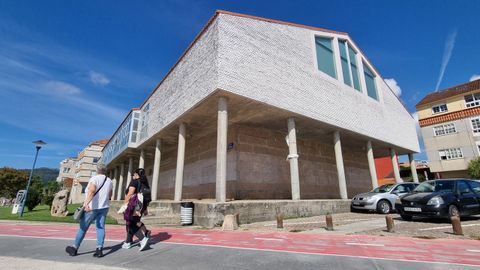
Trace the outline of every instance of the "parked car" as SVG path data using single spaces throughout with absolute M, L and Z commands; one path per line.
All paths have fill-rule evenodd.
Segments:
M 369 192 L 355 195 L 351 202 L 351 211 L 360 210 L 371 210 L 375 211 L 379 213 L 386 214 L 394 210 L 395 202 L 398 197 L 408 193 L 414 189 L 418 184 L 414 183 L 400 183 L 398 184 L 387 184 L 376 188 Z
M 398 199 L 395 207 L 404 220 L 411 220 L 413 216 L 446 217 L 450 218 L 453 216 L 464 216 L 480 214 L 480 182 L 467 179 L 440 179 L 436 180 L 432 180 L 421 183 L 413 192 Z

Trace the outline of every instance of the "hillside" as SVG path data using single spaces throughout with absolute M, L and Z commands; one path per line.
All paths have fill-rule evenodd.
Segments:
M 34 173 L 35 176 L 39 176 L 42 180 L 44 182 L 55 181 L 58 176 L 59 172 L 59 170 L 57 169 L 42 167 L 40 168 L 35 168 Z M 25 171 L 29 175 L 31 170 L 29 169 L 20 169 L 20 171 Z

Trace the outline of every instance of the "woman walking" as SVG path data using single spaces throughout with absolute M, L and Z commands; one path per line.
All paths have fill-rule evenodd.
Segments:
M 133 173 L 132 178 L 126 190 L 125 202 L 128 206 L 124 214 L 124 218 L 126 222 L 126 228 L 127 236 L 122 248 L 127 249 L 132 248 L 133 236 L 136 235 L 140 239 L 143 234 L 143 237 L 140 242 L 140 251 L 144 250 L 148 243 L 151 233 L 141 221 L 141 217 L 147 214 L 147 207 L 151 200 L 150 187 L 143 168 L 139 168 Z M 138 203 L 139 200 L 142 208 L 135 210 Z M 138 196 L 140 192 L 144 196 Z M 139 198 L 143 197 L 143 201 Z

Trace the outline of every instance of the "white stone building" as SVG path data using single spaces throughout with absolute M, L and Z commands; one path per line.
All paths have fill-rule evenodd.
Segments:
M 218 10 L 175 64 L 138 109 L 132 109 L 103 150 L 103 159 L 116 183 L 116 199 L 121 199 L 134 168 L 145 167 L 152 183 L 152 195 L 154 200 L 214 199 L 218 202 L 249 199 L 346 199 L 377 184 L 373 158 L 389 156 L 395 164 L 397 155 L 411 154 L 419 151 L 414 119 L 354 41 L 345 33 Z M 401 182 L 398 165 L 394 164 L 396 180 Z

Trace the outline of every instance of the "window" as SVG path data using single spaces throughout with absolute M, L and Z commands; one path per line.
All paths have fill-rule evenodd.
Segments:
M 346 40 L 339 40 L 339 44 L 340 54 L 344 83 L 355 88 L 355 89 L 360 90 L 360 87 L 358 71 L 356 60 L 356 54 L 354 50 L 349 46 Z
M 447 149 L 439 150 L 439 155 L 441 160 L 447 160 L 463 158 L 463 154 L 461 149 L 459 148 L 450 148 L 452 149 Z
M 474 181 L 470 181 L 468 182 L 471 188 L 476 194 L 480 194 L 480 182 Z
M 91 175 L 92 177 L 97 175 L 96 171 L 91 171 Z
M 408 192 L 407 188 L 405 187 L 407 186 L 401 185 L 397 186 L 392 192 L 393 193 L 404 193 Z
M 432 109 L 433 114 L 444 112 L 448 111 L 447 105 L 445 104 L 440 104 L 442 105 L 433 106 Z
M 480 134 L 480 117 L 474 117 L 476 118 L 471 118 L 472 129 L 474 134 Z
M 328 38 L 318 37 L 315 38 L 317 58 L 318 69 L 323 72 L 336 79 L 336 74 L 334 60 L 334 56 L 332 46 L 332 40 Z
M 458 193 L 461 194 L 470 194 L 473 192 L 470 189 L 470 188 L 466 182 L 464 181 L 459 181 L 457 187 Z
M 367 88 L 367 92 L 368 96 L 377 100 L 378 100 L 377 92 L 376 87 L 375 80 L 375 76 L 374 74 L 368 66 L 364 63 L 363 64 L 365 80 Z
M 98 162 L 100 158 L 93 158 L 93 164 L 99 163 Z
M 476 94 L 472 94 L 464 96 L 465 102 L 467 108 L 472 107 L 479 106 L 480 104 L 480 93 L 474 93 Z
M 434 132 L 434 136 L 439 136 L 449 134 L 456 133 L 455 123 L 449 123 L 449 124 L 445 124 L 433 127 Z

